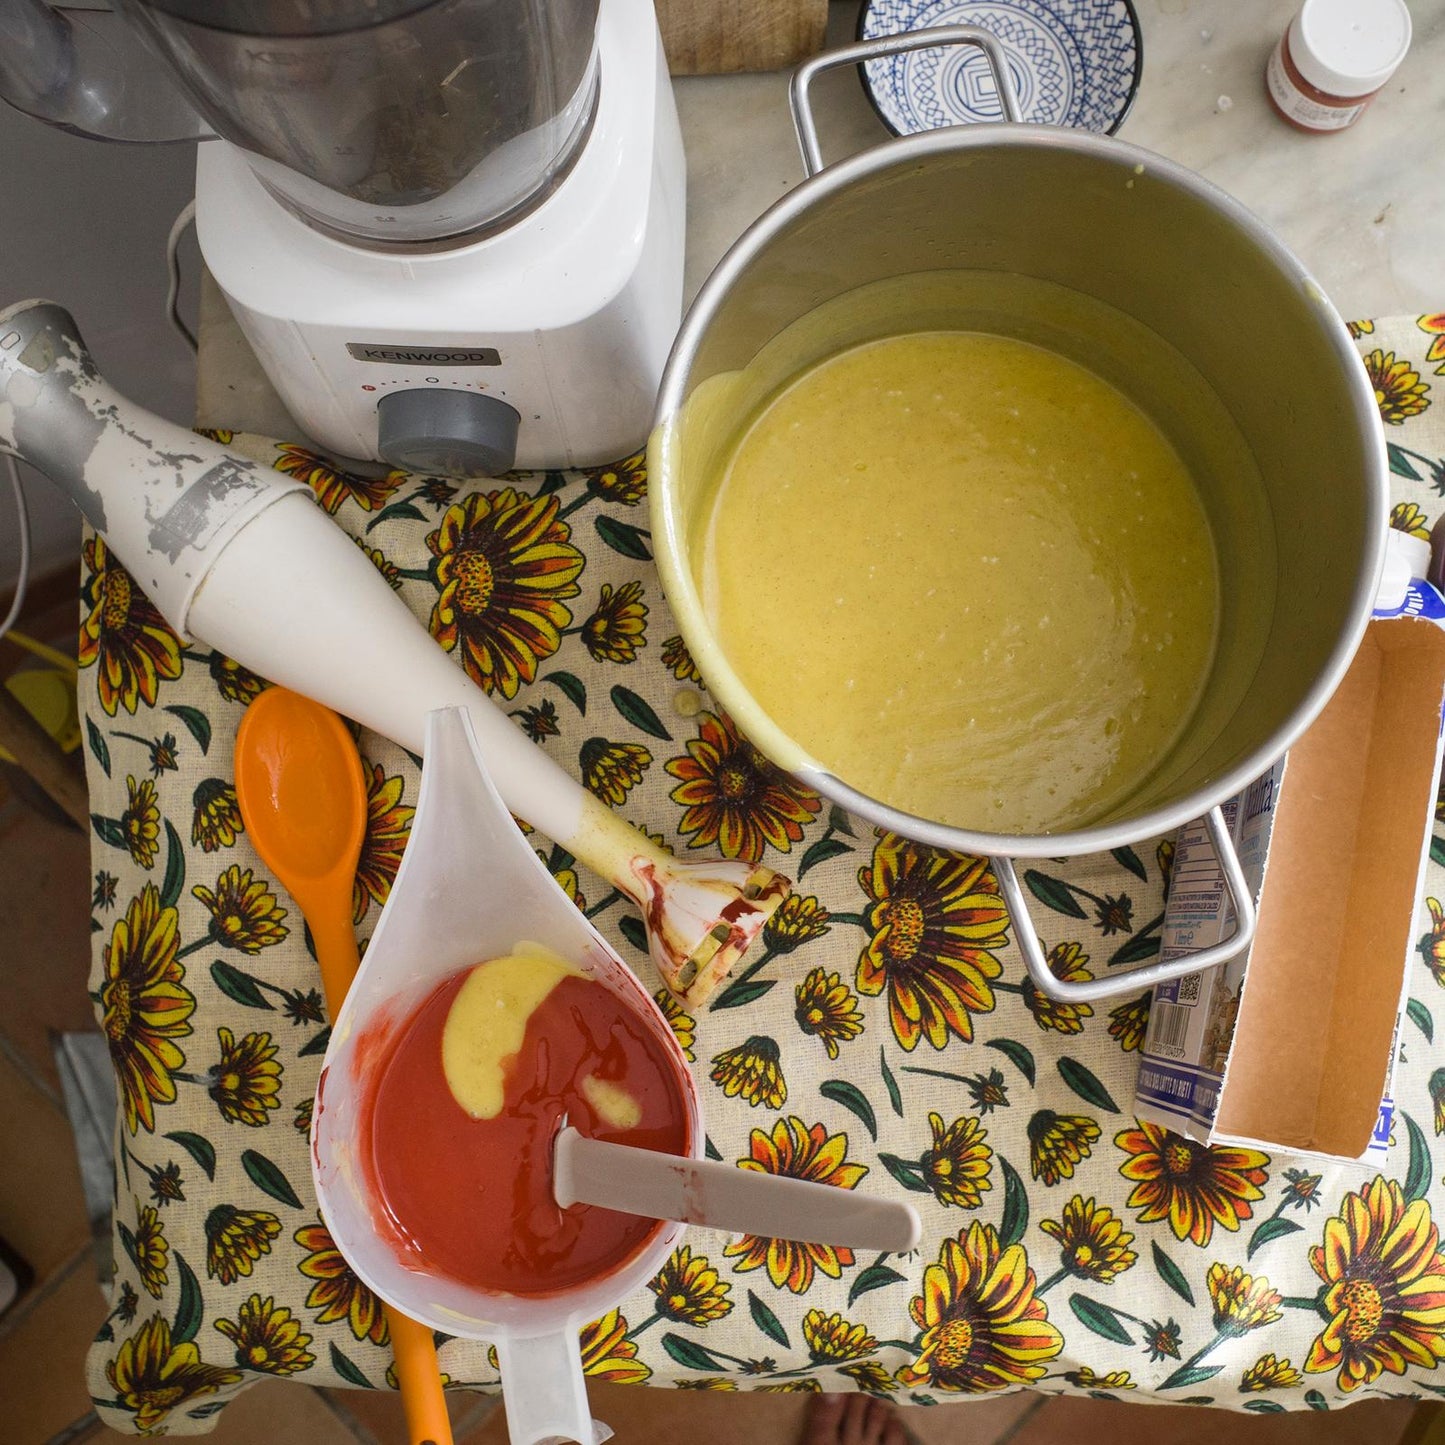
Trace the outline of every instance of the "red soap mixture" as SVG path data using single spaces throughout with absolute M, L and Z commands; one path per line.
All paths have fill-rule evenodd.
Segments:
M 581 1204 L 561 1210 L 552 1193 L 552 1143 L 563 1113 L 579 1132 L 593 1138 L 682 1155 L 688 1148 L 686 1113 L 677 1067 L 645 1022 L 606 986 L 570 975 L 554 987 L 527 1022 L 522 1049 L 504 1065 L 502 1113 L 492 1119 L 476 1119 L 456 1102 L 443 1070 L 442 1037 L 449 1011 L 471 970 L 463 970 L 435 989 L 400 1031 L 375 1073 L 375 1085 L 363 1103 L 364 1165 L 381 1205 L 377 1218 L 409 1266 L 485 1288 L 523 1296 L 561 1291 L 621 1266 L 663 1226 L 657 1221 Z M 640 1107 L 640 1123 L 621 1131 L 601 1118 L 581 1088 L 588 1076 L 622 1085 Z

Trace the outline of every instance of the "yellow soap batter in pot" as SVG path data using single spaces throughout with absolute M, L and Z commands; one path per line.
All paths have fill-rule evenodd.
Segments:
M 1189 470 L 1157 426 L 1119 391 L 1083 366 L 1041 346 L 984 332 L 930 330 L 867 342 L 821 362 L 784 387 L 753 419 L 724 469 L 703 538 L 701 595 L 723 652 L 758 704 L 798 746 L 846 783 L 898 809 L 961 827 L 997 833 L 1043 833 L 1084 826 L 1130 795 L 1162 761 L 1197 705 L 1213 658 L 1219 608 L 1216 558 L 1209 525 Z

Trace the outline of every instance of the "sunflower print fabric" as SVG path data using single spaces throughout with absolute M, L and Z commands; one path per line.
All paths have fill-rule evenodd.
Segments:
M 1135 1119 L 1131 1106 L 1149 999 L 1143 990 L 1094 1005 L 1053 1004 L 1027 981 L 989 861 L 933 851 L 852 819 L 769 764 L 714 702 L 671 617 L 652 565 L 641 457 L 590 472 L 529 474 L 475 484 L 402 474 L 356 477 L 299 447 L 240 437 L 233 444 L 305 481 L 444 649 L 532 739 L 596 794 L 681 856 L 704 849 L 778 868 L 797 883 L 741 965 L 702 1009 L 684 1008 L 653 976 L 639 921 L 616 892 L 538 834 L 530 838 L 556 879 L 656 994 L 694 1070 L 704 1105 L 708 1154 L 739 1167 L 912 1199 L 925 1223 L 921 1248 L 905 1257 L 693 1229 L 650 1283 L 581 1333 L 585 1371 L 607 1381 L 701 1390 L 858 1391 L 928 1407 L 1024 1388 L 1263 1411 L 1336 1408 L 1368 1394 L 1445 1396 L 1445 1068 L 1432 1065 L 1433 1035 L 1445 1025 L 1445 803 L 1420 904 L 1393 1145 L 1379 1168 L 1194 1144 Z M 100 538 L 84 543 L 79 654 L 93 817 L 93 1002 L 118 1079 L 115 1279 L 110 1314 L 90 1355 L 89 1386 L 105 1424 L 130 1433 L 203 1434 L 233 1394 L 265 1376 L 331 1386 L 396 1388 L 385 1313 L 338 1252 L 312 1192 L 306 1141 L 328 1024 L 302 917 L 250 847 L 233 791 L 232 743 L 246 704 L 267 684 L 240 665 L 174 636 Z M 1024 871 L 1051 968 L 1064 979 L 1108 977 L 1155 956 L 1174 844 L 1165 837 L 1099 857 L 1039 862 Z M 1353 324 L 1389 441 L 1394 526 L 1420 537 L 1445 510 L 1445 314 Z M 419 768 L 398 746 L 363 732 L 369 817 L 352 902 L 359 938 L 369 938 L 401 862 L 417 802 Z M 496 1389 L 495 1357 L 486 1344 L 450 1339 L 439 1350 L 451 1386 Z

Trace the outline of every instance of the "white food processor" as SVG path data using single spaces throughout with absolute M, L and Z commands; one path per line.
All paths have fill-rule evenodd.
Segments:
M 281 398 L 307 436 L 336 454 L 430 473 L 486 477 L 514 468 L 582 467 L 614 460 L 640 447 L 681 309 L 686 176 L 675 108 L 651 0 L 202 0 L 115 0 L 132 46 L 138 32 L 176 84 L 144 114 L 136 65 L 108 64 L 86 21 L 37 0 L 0 0 L 0 97 L 54 124 L 107 138 L 156 139 L 213 131 L 198 148 L 196 222 L 202 256 Z M 166 91 L 159 66 L 144 87 Z

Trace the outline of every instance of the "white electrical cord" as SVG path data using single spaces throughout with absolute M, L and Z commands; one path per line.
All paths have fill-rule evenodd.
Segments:
M 14 597 L 8 613 L 0 624 L 0 638 L 4 637 L 13 627 L 20 615 L 28 588 L 31 556 L 31 540 L 28 508 L 16 460 L 9 451 L 0 452 L 4 458 L 9 479 L 14 495 L 18 523 L 19 545 L 19 566 Z
M 20 615 L 28 587 L 31 562 L 31 533 L 28 507 L 15 456 L 7 450 L 0 449 L 14 498 L 18 526 L 19 560 L 15 594 L 7 614 L 0 622 L 0 639 L 13 628 Z M 195 204 L 193 199 L 180 212 L 173 223 L 167 241 L 167 265 L 169 281 L 166 303 L 167 318 L 194 351 L 197 346 L 196 338 L 179 314 L 178 305 L 180 274 L 178 251 L 180 240 L 185 230 L 194 220 Z
M 187 227 L 193 223 L 197 204 L 193 198 L 180 212 L 171 226 L 166 245 L 166 259 L 168 275 L 168 289 L 165 306 L 167 320 L 195 352 L 198 348 L 197 338 L 180 315 L 178 303 L 181 278 L 178 252 L 180 241 Z
M 14 626 L 20 615 L 28 588 L 31 563 L 31 534 L 28 506 L 14 453 L 0 448 L 14 498 L 18 526 L 19 562 L 15 592 L 8 614 L 0 622 L 0 638 L 4 637 Z M 180 239 L 195 217 L 195 202 L 193 198 L 177 216 L 170 229 L 166 249 L 168 288 L 165 306 L 167 319 L 193 350 L 197 349 L 197 339 L 179 313 L 178 304 L 181 279 L 178 252 Z

